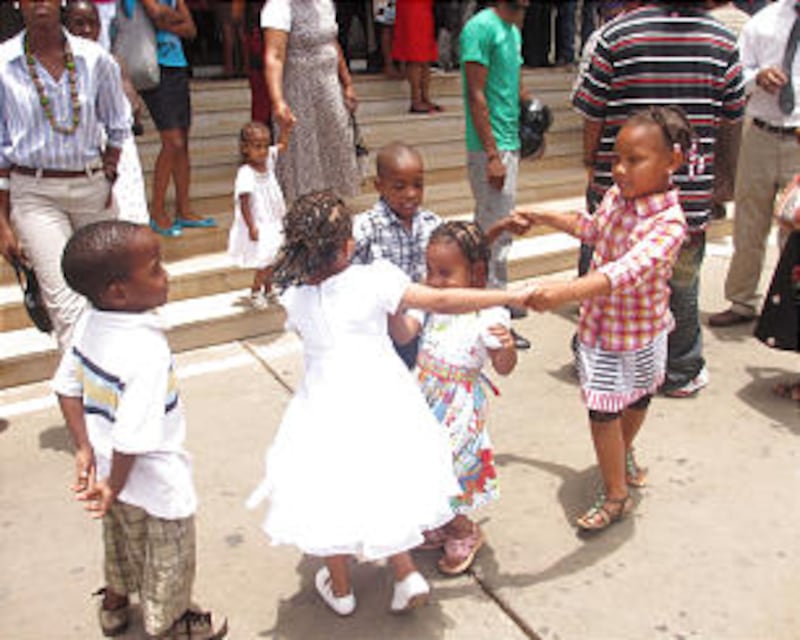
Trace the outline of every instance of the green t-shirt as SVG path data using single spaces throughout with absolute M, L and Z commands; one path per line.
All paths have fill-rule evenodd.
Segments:
M 468 62 L 479 63 L 488 69 L 485 90 L 492 130 L 498 150 L 516 150 L 520 149 L 519 132 L 519 102 L 521 55 L 521 34 L 516 26 L 505 21 L 490 7 L 473 16 L 465 25 L 460 36 L 462 91 L 466 116 L 466 142 L 468 151 L 482 151 L 483 147 L 473 124 L 468 102 L 465 66 Z

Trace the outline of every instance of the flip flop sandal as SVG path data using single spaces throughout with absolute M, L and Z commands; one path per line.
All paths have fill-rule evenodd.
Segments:
M 629 449 L 626 453 L 625 461 L 626 475 L 626 483 L 630 486 L 636 488 L 644 488 L 647 484 L 648 474 L 647 469 L 640 467 L 637 463 L 634 456 L 633 449 Z
M 633 510 L 634 504 L 629 494 L 620 499 L 602 498 L 602 502 L 599 501 L 594 505 L 584 514 L 576 520 L 576 525 L 582 530 L 586 532 L 593 532 L 600 531 L 621 520 Z M 611 510 L 607 505 L 616 505 L 615 509 Z
M 477 553 L 486 540 L 480 528 L 476 524 L 473 530 L 466 538 L 448 538 L 444 546 L 444 554 L 437 563 L 440 571 L 445 574 L 451 576 L 460 575 L 470 567 Z

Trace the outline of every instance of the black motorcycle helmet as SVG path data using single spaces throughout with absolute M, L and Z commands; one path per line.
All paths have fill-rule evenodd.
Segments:
M 520 153 L 521 157 L 525 158 L 536 155 L 543 151 L 544 143 L 544 135 L 553 122 L 550 108 L 537 99 L 521 102 L 519 125 L 519 133 L 521 146 Z

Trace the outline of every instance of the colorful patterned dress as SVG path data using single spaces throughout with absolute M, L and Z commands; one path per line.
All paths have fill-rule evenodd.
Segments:
M 425 314 L 414 312 L 423 325 L 416 373 L 419 385 L 430 408 L 449 436 L 453 457 L 453 469 L 463 492 L 451 500 L 451 506 L 456 513 L 464 513 L 499 498 L 499 491 L 490 438 L 486 428 L 487 404 L 485 385 L 497 392 L 481 371 L 489 356 L 488 349 L 500 347 L 499 341 L 488 332 L 489 327 L 497 324 L 510 328 L 510 316 L 506 309 L 497 307 L 482 311 L 457 315 Z

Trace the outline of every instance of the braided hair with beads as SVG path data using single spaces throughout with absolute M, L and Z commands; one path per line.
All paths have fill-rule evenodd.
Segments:
M 491 254 L 491 249 L 485 235 L 480 226 L 473 222 L 460 221 L 448 221 L 441 224 L 433 230 L 429 239 L 429 244 L 445 241 L 457 244 L 463 255 L 471 266 L 480 263 L 488 265 Z
M 654 124 L 660 127 L 668 147 L 680 149 L 689 166 L 689 173 L 691 177 L 704 171 L 704 159 L 698 153 L 697 139 L 691 124 L 684 110 L 678 106 L 666 105 L 655 105 L 633 112 L 625 124 Z
M 274 269 L 273 282 L 281 289 L 296 285 L 307 284 L 315 280 L 324 279 L 335 266 L 348 239 L 352 238 L 352 225 L 350 213 L 341 199 L 330 191 L 317 191 L 300 196 L 291 206 L 284 219 L 284 242 L 278 255 Z

